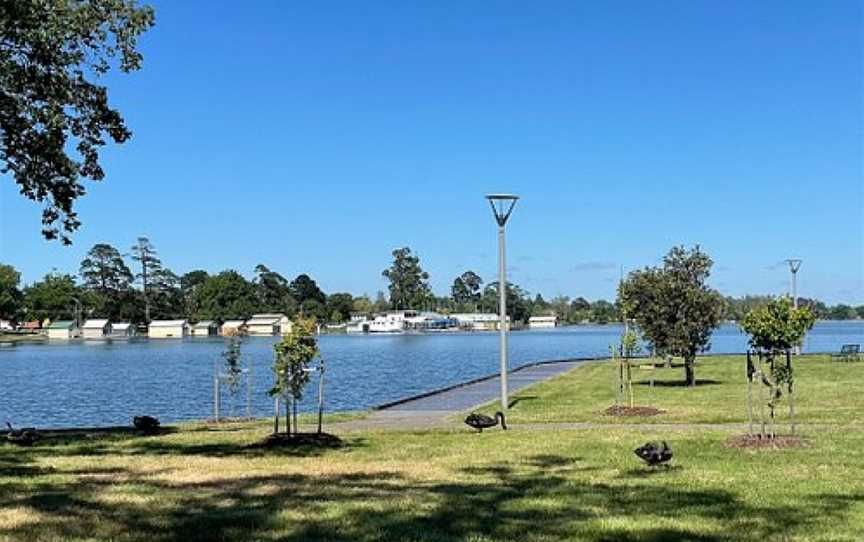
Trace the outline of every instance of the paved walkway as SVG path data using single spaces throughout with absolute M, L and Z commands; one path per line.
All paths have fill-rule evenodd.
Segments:
M 373 411 L 368 417 L 358 420 L 332 424 L 334 430 L 352 431 L 356 430 L 401 429 L 405 430 L 456 427 L 462 427 L 461 421 L 448 420 L 452 415 L 472 409 L 499 398 L 500 394 L 500 376 L 493 376 L 401 401 Z M 508 386 L 510 395 L 530 385 L 555 377 L 591 360 L 578 360 L 540 363 L 519 368 L 508 374 Z

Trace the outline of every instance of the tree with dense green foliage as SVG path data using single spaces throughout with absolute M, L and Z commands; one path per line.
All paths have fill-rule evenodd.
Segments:
M 696 382 L 694 366 L 697 353 L 709 350 L 711 333 L 719 326 L 725 310 L 722 296 L 706 284 L 713 262 L 698 246 L 688 250 L 683 247 L 675 247 L 665 256 L 661 267 L 650 267 L 632 272 L 619 286 L 619 304 L 627 315 L 635 321 L 643 336 L 650 344 L 655 355 L 665 355 L 680 356 L 684 358 L 686 384 L 694 387 Z
M 199 285 L 194 290 L 194 304 L 198 308 L 193 317 L 197 320 L 212 320 L 223 321 L 233 319 L 247 319 L 258 310 L 256 286 L 248 281 L 239 273 L 233 270 L 226 270 L 215 275 L 209 276 Z
M 196 290 L 206 281 L 210 274 L 203 270 L 194 270 L 183 274 L 180 278 L 180 288 L 183 301 L 183 314 L 190 317 L 199 313 L 198 300 L 196 294 Z
M 371 300 L 368 295 L 364 294 L 360 296 L 353 299 L 353 303 L 352 312 L 366 315 L 370 315 L 374 310 L 374 306 Z
M 291 316 L 296 312 L 297 302 L 292 295 L 291 287 L 287 280 L 279 273 L 271 270 L 263 264 L 260 264 L 255 267 L 256 276 L 255 283 L 258 293 L 259 303 L 259 307 L 262 312 L 271 312 L 284 313 Z
M 793 308 L 790 298 L 785 297 L 773 299 L 770 303 L 758 307 L 750 311 L 741 322 L 739 327 L 750 337 L 749 342 L 750 346 L 759 351 L 770 355 L 774 355 L 788 351 L 802 344 L 806 333 L 814 326 L 816 318 L 809 307 Z
M 294 319 L 291 332 L 283 337 L 282 341 L 274 346 L 275 357 L 272 369 L 274 376 L 274 385 L 268 393 L 272 396 L 281 398 L 286 401 L 286 412 L 293 414 L 294 421 L 293 425 L 295 433 L 297 429 L 297 407 L 302 398 L 304 389 L 310 379 L 309 365 L 319 354 L 316 336 L 316 323 L 314 319 L 306 318 L 301 316 Z M 290 435 L 292 426 L 290 418 L 286 415 L 286 428 Z M 278 433 L 279 422 L 277 413 L 274 427 Z
M 16 320 L 20 314 L 23 307 L 23 292 L 19 289 L 20 281 L 20 274 L 12 265 L 0 264 L 0 319 Z
M 531 315 L 529 301 L 526 299 L 528 295 L 520 286 L 508 282 L 506 285 L 507 290 L 506 295 L 506 306 L 507 314 L 511 320 L 511 324 L 515 325 L 527 322 Z M 499 284 L 497 280 L 488 284 L 484 289 L 480 305 L 485 312 L 495 313 L 499 313 Z
M 25 319 L 43 320 L 47 318 L 54 320 L 62 318 L 71 318 L 75 316 L 76 304 L 82 302 L 82 291 L 77 285 L 73 276 L 67 274 L 49 273 L 41 281 L 37 281 L 24 288 L 24 295 L 23 302 Z
M 461 306 L 472 305 L 476 307 L 482 296 L 481 288 L 483 283 L 482 278 L 471 270 L 468 270 L 455 279 L 451 289 L 451 297 L 457 306 Z
M 109 244 L 100 243 L 93 246 L 82 261 L 79 271 L 83 281 L 83 287 L 90 293 L 94 308 L 94 315 L 116 320 L 121 319 L 128 319 L 139 320 L 136 316 L 138 311 L 138 297 L 136 293 L 131 287 L 134 277 L 119 251 Z
M 390 280 L 389 291 L 390 308 L 395 309 L 421 309 L 425 307 L 431 293 L 428 281 L 429 275 L 421 269 L 419 256 L 412 254 L 410 247 L 404 247 L 392 251 L 393 261 L 390 267 L 382 272 L 382 276 Z
M 349 293 L 341 292 L 343 293 L 335 293 L 327 296 L 327 312 L 331 322 L 340 323 L 349 319 L 354 307 L 354 297 Z
M 292 297 L 298 303 L 300 312 L 305 315 L 314 317 L 320 320 L 326 320 L 326 294 L 320 289 L 315 281 L 308 274 L 300 274 L 289 285 L 289 289 Z
M 167 268 L 161 268 L 150 275 L 150 305 L 152 316 L 156 319 L 170 319 L 181 318 L 186 315 L 184 297 L 180 277 Z
M 86 191 L 80 179 L 102 180 L 105 174 L 99 162 L 99 152 L 108 137 L 120 145 L 132 136 L 119 111 L 109 106 L 106 87 L 94 83 L 116 64 L 122 72 L 139 70 L 143 57 L 136 49 L 138 38 L 155 23 L 153 8 L 141 7 L 133 0 L 10 0 L 0 2 L 0 174 L 10 173 L 24 196 L 44 205 L 42 214 L 43 234 L 47 239 L 59 238 L 67 244 L 80 223 L 72 205 Z
M 151 320 L 150 313 L 150 287 L 153 280 L 153 276 L 161 272 L 163 269 L 162 263 L 154 247 L 147 237 L 139 237 L 136 242 L 131 248 L 132 252 L 132 259 L 138 262 L 141 270 L 134 276 L 141 281 L 144 304 L 144 322 L 148 324 Z

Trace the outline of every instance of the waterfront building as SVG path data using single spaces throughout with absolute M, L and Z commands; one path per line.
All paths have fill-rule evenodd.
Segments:
M 14 331 L 14 327 L 11 322 L 12 321 L 0 319 L 0 331 Z
M 186 319 L 180 320 L 153 320 L 148 327 L 148 336 L 151 338 L 184 338 L 188 333 L 188 323 Z
M 34 321 L 29 321 L 19 325 L 18 328 L 19 331 L 34 332 L 38 332 L 42 327 L 42 323 L 38 320 L 32 320 Z
M 190 327 L 190 336 L 209 336 L 216 335 L 218 331 L 218 326 L 216 322 L 211 320 L 207 320 L 198 322 Z
M 100 339 L 111 334 L 112 326 L 108 319 L 90 319 L 85 322 L 81 328 L 82 337 L 86 339 Z
M 130 323 L 124 322 L 114 323 L 111 326 L 111 336 L 119 338 L 124 337 L 131 337 L 136 335 L 137 333 L 135 326 Z
M 290 333 L 293 328 L 293 324 L 287 315 L 280 313 L 266 313 L 262 314 L 254 314 L 250 320 L 246 322 L 249 335 L 269 335 L 280 334 L 285 335 Z
M 551 315 L 546 316 L 530 316 L 528 324 L 530 328 L 553 328 L 557 326 L 557 316 Z
M 468 330 L 477 331 L 494 331 L 499 329 L 500 317 L 498 314 L 490 313 L 456 313 L 449 316 L 458 322 L 458 327 Z M 507 316 L 505 320 L 509 323 L 511 317 Z
M 219 334 L 223 336 L 233 336 L 246 334 L 246 329 L 245 320 L 230 320 L 223 323 L 219 330 Z
M 79 335 L 79 329 L 75 321 L 69 320 L 59 320 L 50 324 L 47 329 L 47 334 L 49 339 L 55 339 L 66 340 L 78 337 Z

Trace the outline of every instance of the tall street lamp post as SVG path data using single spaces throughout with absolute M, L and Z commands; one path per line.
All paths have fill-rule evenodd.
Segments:
M 791 292 L 793 308 L 797 310 L 798 306 L 797 285 L 797 273 L 802 263 L 802 259 L 787 259 L 786 261 L 789 266 L 791 273 Z M 795 354 L 801 355 L 800 346 L 796 346 L 794 349 Z
M 508 371 L 507 334 L 508 329 L 506 307 L 506 297 L 507 291 L 505 253 L 505 226 L 512 212 L 519 197 L 511 194 L 490 194 L 485 197 L 488 199 L 498 226 L 499 254 L 499 322 L 500 344 L 500 372 L 501 394 L 501 409 L 506 412 L 508 405 L 508 394 L 507 375 Z

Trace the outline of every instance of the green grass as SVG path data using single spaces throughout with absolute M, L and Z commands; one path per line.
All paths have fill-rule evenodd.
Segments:
M 646 418 L 605 416 L 601 412 L 615 403 L 616 365 L 610 361 L 587 364 L 554 379 L 538 384 L 513 395 L 508 420 L 513 423 L 575 422 L 628 423 L 747 423 L 747 391 L 745 373 L 746 357 L 740 356 L 714 356 L 698 358 L 696 371 L 697 387 L 689 388 L 683 386 L 683 368 L 662 369 L 655 372 L 655 386 L 650 388 L 648 371 L 633 369 L 635 405 L 655 407 L 667 411 L 660 415 Z M 823 355 L 793 357 L 795 380 L 795 407 L 798 421 L 807 424 L 838 424 L 861 423 L 864 404 L 864 363 L 844 363 Z M 498 411 L 500 403 L 496 401 L 480 410 L 489 413 Z M 777 415 L 789 412 L 785 398 Z M 758 397 L 758 389 L 754 389 L 754 398 Z
M 702 540 L 855 540 L 864 529 L 864 490 L 860 478 L 864 463 L 864 436 L 860 433 L 811 433 L 811 447 L 791 450 L 744 451 L 722 447 L 727 432 L 689 430 L 672 434 L 627 429 L 560 431 L 358 433 L 345 436 L 346 447 L 335 450 L 260 451 L 241 448 L 266 434 L 266 423 L 213 428 L 198 424 L 183 426 L 175 433 L 149 437 L 116 434 L 98 438 L 68 437 L 28 449 L 0 445 L 0 540 L 145 540 L 149 542 L 200 540 L 545 540 Z M 650 438 L 668 438 L 676 453 L 674 469 L 651 471 L 640 465 L 630 450 Z
M 588 421 L 614 423 L 597 429 L 488 431 L 481 434 L 460 430 L 343 433 L 344 447 L 337 449 L 310 448 L 270 450 L 244 448 L 266 437 L 271 422 L 184 423 L 156 436 L 141 436 L 129 431 L 59 434 L 26 449 L 0 443 L 0 540 L 90 541 L 101 540 L 164 542 L 225 540 L 348 541 L 408 540 L 425 541 L 677 541 L 859 541 L 864 530 L 864 430 L 852 421 L 862 408 L 861 367 L 810 357 L 798 363 L 803 413 L 815 424 L 803 427 L 809 446 L 795 449 L 741 450 L 723 445 L 736 432 L 722 429 L 620 427 L 615 420 L 597 414 L 613 398 L 608 365 L 594 364 L 524 391 L 510 417 L 530 421 L 556 421 L 545 416 L 585 415 Z M 742 421 L 738 406 L 727 405 L 740 362 L 714 358 L 702 361 L 696 374 L 722 383 L 694 388 L 658 387 L 653 402 L 670 410 L 666 421 Z M 642 465 L 631 450 L 652 438 L 668 440 L 676 455 L 671 469 L 650 470 Z M 328 419 L 355 420 L 367 413 L 352 413 Z M 806 400 L 803 390 L 820 395 Z

